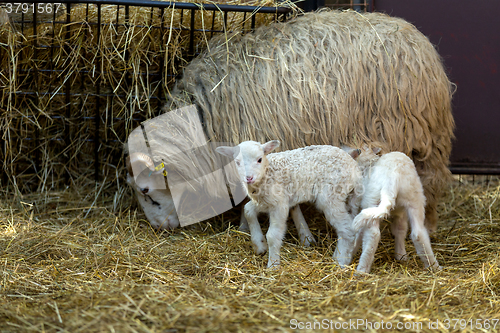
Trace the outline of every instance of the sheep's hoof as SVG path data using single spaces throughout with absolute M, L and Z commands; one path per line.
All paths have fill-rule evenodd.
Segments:
M 265 240 L 254 243 L 253 242 L 253 247 L 254 251 L 257 255 L 261 255 L 265 253 L 266 253 L 268 246 L 267 247 L 267 243 Z
M 312 237 L 313 238 L 309 237 L 307 237 L 304 239 L 303 246 L 305 247 L 309 247 L 314 244 L 316 244 L 316 240 Z
M 431 271 L 436 272 L 441 271 L 443 269 L 442 266 L 440 266 L 436 261 L 434 264 L 426 268 L 429 269 Z
M 269 262 L 268 265 L 268 270 L 279 270 L 281 267 L 279 261 L 278 263 L 274 262 Z
M 250 230 L 248 225 L 246 224 L 241 224 L 238 229 L 239 231 L 244 232 L 249 232 Z
M 398 261 L 407 262 L 409 259 L 407 254 L 402 255 L 398 254 L 395 254 L 395 259 Z
M 369 269 L 366 267 L 360 267 L 358 264 L 358 266 L 355 273 L 353 274 L 358 276 L 361 275 L 369 274 Z

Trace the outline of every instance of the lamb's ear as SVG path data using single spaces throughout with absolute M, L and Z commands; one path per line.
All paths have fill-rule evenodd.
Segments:
M 266 155 L 270 152 L 274 150 L 275 148 L 279 147 L 280 143 L 281 142 L 277 140 L 273 140 L 266 143 L 261 146 L 263 150 Z
M 361 150 L 359 149 L 354 149 L 349 152 L 349 153 L 352 158 L 355 159 L 361 154 Z
M 348 146 L 341 145 L 340 148 L 347 153 L 354 159 L 355 159 L 361 154 L 361 150 L 359 149 L 355 149 Z
M 234 156 L 235 148 L 236 147 L 220 146 L 215 149 L 218 153 L 232 158 Z
M 375 148 L 372 148 L 373 153 L 376 154 L 380 153 L 382 149 L 378 147 L 373 147 Z

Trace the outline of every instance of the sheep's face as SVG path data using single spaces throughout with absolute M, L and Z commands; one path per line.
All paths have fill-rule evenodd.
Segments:
M 381 148 L 377 147 L 373 147 L 371 148 L 367 145 L 363 145 L 362 149 L 354 149 L 346 146 L 342 146 L 342 149 L 351 155 L 357 162 L 361 170 L 366 170 L 375 163 L 381 157 L 378 155 L 381 151 Z
M 241 143 L 236 147 L 218 147 L 217 150 L 220 153 L 234 158 L 242 182 L 247 185 L 253 185 L 259 183 L 266 171 L 268 165 L 268 161 L 266 155 L 280 145 L 278 140 L 274 140 L 263 144 L 253 141 L 246 141 Z
M 132 155 L 127 160 L 127 181 L 133 189 L 140 204 L 148 220 L 153 227 L 157 229 L 173 229 L 179 226 L 179 222 L 172 196 L 168 188 L 165 183 L 165 179 L 163 175 L 163 170 L 154 170 L 154 164 L 146 155 Z

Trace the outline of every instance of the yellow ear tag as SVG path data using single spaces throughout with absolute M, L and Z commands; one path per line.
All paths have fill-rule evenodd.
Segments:
M 154 171 L 158 171 L 164 168 L 165 166 L 163 162 L 157 166 Z M 163 175 L 166 177 L 168 173 L 166 170 L 163 170 Z M 149 174 L 150 177 L 151 175 L 153 171 L 152 170 Z

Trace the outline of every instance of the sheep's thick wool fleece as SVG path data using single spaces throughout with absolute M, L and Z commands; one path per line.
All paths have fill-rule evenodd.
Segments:
M 362 176 L 356 161 L 343 151 L 337 147 L 325 145 L 318 145 L 266 155 L 269 162 L 265 175 L 259 183 L 247 186 L 250 198 L 264 211 L 271 207 L 275 206 L 284 198 L 289 201 L 287 203 L 290 207 L 303 202 L 315 202 L 318 206 L 336 199 L 345 202 L 346 198 L 360 198 L 362 191 Z M 360 204 L 359 199 L 351 203 L 351 209 L 357 208 Z

